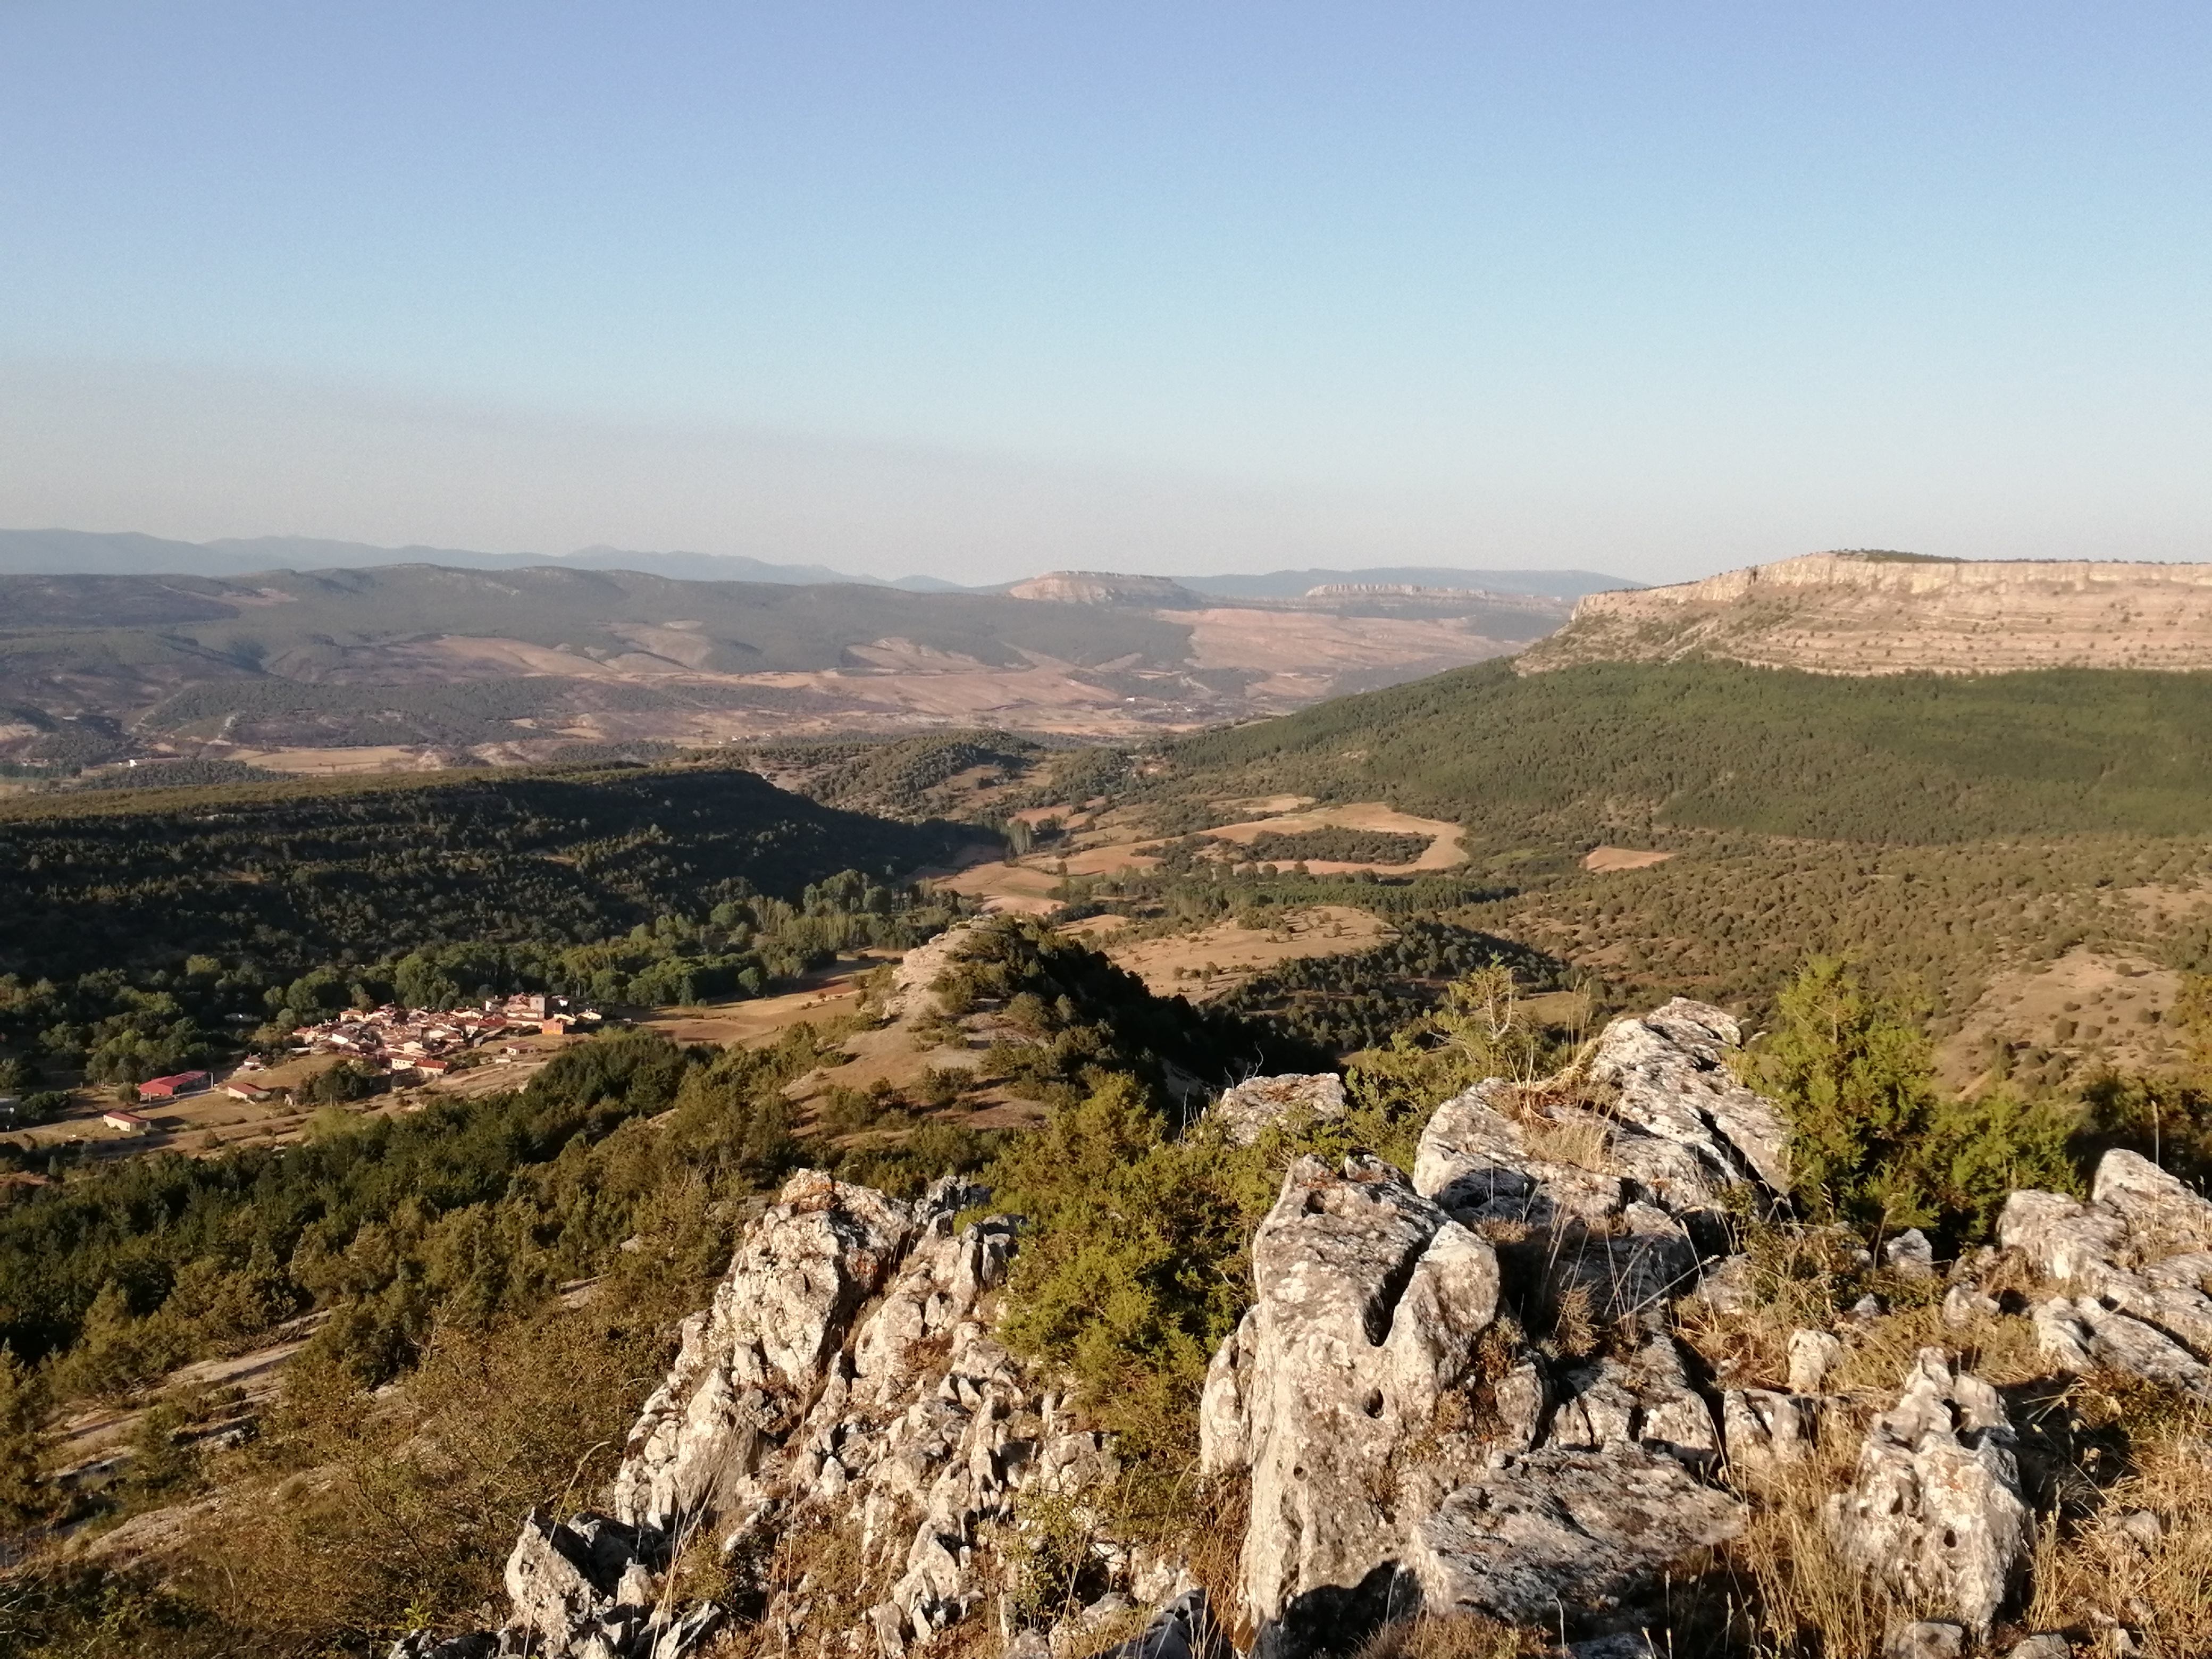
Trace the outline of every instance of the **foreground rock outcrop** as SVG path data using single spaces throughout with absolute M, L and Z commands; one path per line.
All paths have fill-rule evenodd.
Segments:
M 684 1550 L 703 1538 L 729 1561 L 757 1559 L 780 1534 L 822 1523 L 854 1534 L 859 1570 L 837 1586 L 811 1575 L 757 1610 L 782 1646 L 891 1654 L 976 1611 L 982 1594 L 974 1558 L 990 1528 L 1013 1525 L 1016 1495 L 1032 1489 L 1072 1498 L 1111 1477 L 1112 1455 L 1097 1435 L 1073 1426 L 993 1337 L 981 1304 L 1002 1277 L 1015 1245 L 1013 1224 L 1000 1217 L 956 1228 L 958 1212 L 988 1197 L 982 1189 L 948 1179 L 913 1205 L 811 1171 L 795 1176 L 744 1237 L 709 1309 L 685 1323 L 678 1358 L 638 1419 L 608 1494 L 611 1515 L 531 1516 L 507 1566 L 512 1618 L 495 1636 L 459 1638 L 473 1652 L 529 1653 L 543 1659 L 681 1659 L 709 1639 L 730 1611 L 711 1601 L 689 1604 L 668 1576 Z M 854 1599 L 853 1623 L 837 1623 L 837 1598 Z
M 2021 1495 L 2014 1435 L 2002 1400 L 1990 1384 L 1960 1369 L 1938 1348 L 1920 1352 L 1895 1407 L 1876 1418 L 1863 1443 L 1853 1487 L 1830 1499 L 1824 1518 L 1841 1554 L 1863 1574 L 1953 1612 L 1974 1632 L 1986 1632 L 2025 1563 L 2028 1547 L 2028 1512 Z
M 2079 1373 L 2102 1368 L 2130 1372 L 2212 1401 L 2212 1204 L 2139 1154 L 2116 1148 L 2100 1159 L 2087 1205 L 2060 1194 L 2026 1190 L 2011 1194 L 1998 1220 L 1999 1242 L 2021 1254 L 2048 1285 L 2033 1298 L 2031 1311 L 2045 1352 L 2057 1367 Z
M 1736 1082 L 1722 1060 L 1739 1031 L 1721 1010 L 1680 1000 L 1644 1019 L 1615 1021 L 1575 1074 L 1529 1086 L 1493 1079 L 1438 1108 L 1421 1141 L 1412 1182 L 1375 1159 L 1294 1164 L 1253 1243 L 1255 1304 L 1212 1364 L 1201 1406 L 1202 1468 L 1249 1477 L 1252 1514 L 1240 1560 L 1241 1609 L 1262 1656 L 1294 1659 L 1428 1606 L 1523 1620 L 1531 1607 L 1601 1622 L 1650 1587 L 1669 1560 L 1740 1529 L 1741 1503 L 1715 1483 L 1723 1445 L 1712 1401 L 1692 1380 L 1664 1312 L 1725 1249 L 1724 1200 L 1769 1206 L 1787 1187 L 1785 1128 L 1769 1104 Z M 1547 1360 L 1530 1342 L 1565 1324 L 1633 1334 L 1626 1347 L 1565 1364 Z
M 765 1650 L 895 1659 L 943 1637 L 1027 1659 L 1232 1659 L 1232 1632 L 1260 1659 L 1347 1653 L 1387 1620 L 1462 1613 L 1541 1627 L 1580 1656 L 1630 1652 L 1663 1621 L 1668 1573 L 1742 1535 L 1754 1505 L 1790 1492 L 1842 1566 L 1907 1614 L 1881 1638 L 1886 1651 L 1978 1653 L 2021 1605 L 2033 1533 L 2014 1415 L 2002 1391 L 1948 1348 L 1922 1346 L 1893 1396 L 1866 1377 L 1883 1291 L 1968 1351 L 2002 1320 L 2014 1354 L 2031 1328 L 2054 1373 L 2124 1370 L 2185 1394 L 2212 1397 L 2212 1204 L 2132 1152 L 2106 1154 L 2087 1200 L 2015 1192 L 1999 1220 L 2001 1244 L 1941 1273 L 1928 1239 L 1909 1232 L 1875 1253 L 1852 1235 L 1790 1223 L 1786 1125 L 1729 1066 L 1739 1030 L 1721 1010 L 1683 1000 L 1608 1026 L 1573 1069 L 1535 1083 L 1486 1080 L 1435 1111 L 1408 1175 L 1375 1158 L 1293 1161 L 1251 1243 L 1250 1305 L 1211 1359 L 1198 1405 L 1201 1477 L 1249 1498 L 1232 1581 L 1199 1584 L 1181 1557 L 1115 1540 L 1103 1516 L 1119 1469 L 1113 1445 L 1080 1423 L 1059 1383 L 1017 1361 L 994 1335 L 994 1296 L 1019 1246 L 1017 1220 L 977 1214 L 990 1195 L 950 1178 L 911 1204 L 811 1171 L 793 1177 L 744 1237 L 709 1307 L 684 1324 L 678 1358 L 638 1418 L 600 1512 L 528 1517 L 507 1566 L 511 1617 L 501 1632 L 400 1644 L 396 1659 L 684 1659 L 736 1619 Z M 1765 1218 L 1840 1267 L 1850 1312 L 1773 1331 L 1749 1381 L 1692 1345 L 1717 1320 L 1764 1317 L 1753 1262 L 1730 1252 L 1744 1217 Z M 1219 1110 L 1233 1140 L 1258 1136 L 1282 1112 L 1329 1115 L 1333 1079 L 1255 1079 Z M 1051 1549 L 1042 1516 L 1069 1522 L 1080 1559 L 1057 1560 L 1050 1608 L 1024 1595 Z M 2107 1530 L 2131 1549 L 2155 1549 L 2164 1523 L 2147 1510 Z M 692 1591 L 684 1562 L 703 1551 L 723 1571 L 715 1598 Z M 1852 1460 L 1823 1500 L 1803 1474 Z

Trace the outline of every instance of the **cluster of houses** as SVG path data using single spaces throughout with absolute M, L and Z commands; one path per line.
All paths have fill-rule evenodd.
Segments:
M 327 1021 L 294 1029 L 287 1055 L 341 1054 L 404 1081 L 422 1081 L 446 1074 L 459 1054 L 495 1040 L 526 1036 L 563 1036 L 599 1024 L 602 1017 L 594 1010 L 575 1007 L 564 997 L 532 994 L 488 1000 L 482 1007 L 454 1011 L 404 1009 L 392 1004 L 365 1012 L 349 1012 Z M 192 1071 L 145 1080 L 136 1086 L 140 1104 L 169 1101 L 210 1091 L 216 1086 L 210 1072 Z M 282 1091 L 258 1084 L 255 1076 L 269 1068 L 260 1056 L 248 1055 L 222 1086 L 222 1092 L 251 1104 L 268 1103 Z M 131 1135 L 150 1133 L 154 1124 L 139 1112 L 119 1108 L 105 1112 L 101 1121 L 107 1127 Z
M 451 1011 L 404 1009 L 393 1004 L 365 1012 L 353 1012 L 293 1030 L 290 1054 L 341 1054 L 395 1073 L 409 1072 L 425 1078 L 445 1074 L 459 1053 L 500 1038 L 526 1035 L 562 1036 L 600 1022 L 597 1011 L 574 1007 L 568 998 L 527 993 L 484 1003 L 481 1008 Z

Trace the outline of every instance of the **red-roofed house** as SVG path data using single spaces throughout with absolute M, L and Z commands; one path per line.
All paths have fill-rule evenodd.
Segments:
M 207 1072 L 200 1071 L 184 1073 L 144 1081 L 137 1085 L 140 1100 L 163 1100 L 204 1091 L 211 1086 L 211 1077 Z
M 142 1134 L 151 1132 L 153 1126 L 149 1120 L 136 1113 L 119 1109 L 108 1110 L 103 1114 L 102 1122 L 106 1126 L 129 1134 Z

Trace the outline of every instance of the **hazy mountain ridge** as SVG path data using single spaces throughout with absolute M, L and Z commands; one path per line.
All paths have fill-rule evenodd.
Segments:
M 71 769 L 137 755 L 175 755 L 324 770 L 543 760 L 573 742 L 700 744 L 989 726 L 1069 736 L 1117 738 L 1243 720 L 1510 653 L 1556 628 L 1566 609 L 1559 599 L 1475 592 L 1223 602 L 1204 599 L 1162 578 L 1086 578 L 1064 592 L 1047 580 L 1026 598 L 994 592 L 918 592 L 878 585 L 687 581 L 646 573 L 538 563 L 492 571 L 424 563 L 221 576 L 93 574 L 0 576 L 0 763 Z
M 1943 560 L 1899 554 L 1838 552 L 1809 555 L 1671 586 L 1582 595 L 1568 627 L 1518 659 L 1524 673 L 1601 661 L 1664 662 L 1701 657 L 1844 675 L 1999 672 L 2060 667 L 2190 671 L 2212 668 L 2212 564 Z
M 280 568 L 310 569 L 432 563 L 455 568 L 509 570 L 532 566 L 638 572 L 684 580 L 768 582 L 791 585 L 844 584 L 925 592 L 1002 593 L 1015 583 L 966 586 L 929 575 L 910 574 L 890 581 L 813 564 L 775 562 L 742 555 L 627 550 L 600 544 L 563 554 L 488 552 L 415 544 L 398 547 L 296 536 L 216 538 L 203 544 L 130 532 L 100 532 L 52 528 L 0 530 L 0 574 L 176 574 L 234 578 Z M 1199 593 L 1236 598 L 1294 598 L 1316 586 L 1347 583 L 1436 587 L 1570 599 L 1603 588 L 1636 586 L 1617 577 L 1577 570 L 1486 570 L 1392 568 L 1367 570 L 1311 570 L 1166 579 Z

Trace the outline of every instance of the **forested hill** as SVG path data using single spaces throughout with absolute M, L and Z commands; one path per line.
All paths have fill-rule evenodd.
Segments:
M 38 797 L 0 811 L 0 972 L 62 977 L 100 969 L 170 965 L 191 953 L 250 957 L 274 968 L 376 959 L 441 941 L 574 943 L 605 938 L 666 913 L 693 915 L 751 890 L 793 898 L 806 884 L 847 868 L 890 875 L 942 857 L 976 831 L 945 823 L 905 824 L 834 809 L 784 792 L 738 768 L 692 766 L 561 775 L 526 774 L 379 780 L 371 784 L 259 785 L 101 798 Z
M 1590 665 L 1524 677 L 1504 663 L 1486 664 L 1178 744 L 1155 787 L 1175 794 L 1246 798 L 1286 791 L 1338 799 L 1385 799 L 1406 810 L 1456 818 L 1495 836 L 1601 835 L 1609 829 L 1671 825 L 1866 842 L 1929 842 L 2106 830 L 2181 835 L 2212 830 L 2212 675 L 2064 670 L 1974 677 L 1844 678 L 1716 663 Z

